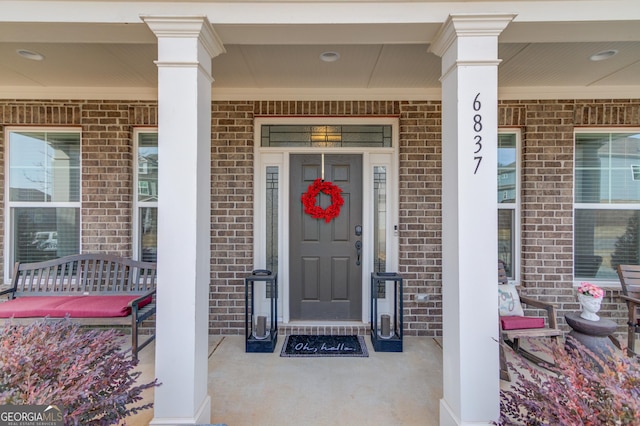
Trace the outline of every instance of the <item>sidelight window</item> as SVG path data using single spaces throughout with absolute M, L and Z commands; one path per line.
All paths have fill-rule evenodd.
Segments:
M 266 212 L 265 216 L 266 230 L 266 269 L 277 273 L 278 269 L 278 247 L 279 193 L 279 167 L 275 166 L 267 166 L 265 179 L 266 185 Z M 267 297 L 270 297 L 270 286 L 267 289 Z

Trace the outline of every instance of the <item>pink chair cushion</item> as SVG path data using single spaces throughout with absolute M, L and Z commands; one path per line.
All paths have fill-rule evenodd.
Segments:
M 138 296 L 132 295 L 121 295 L 115 296 L 102 295 L 98 296 L 44 296 L 22 297 L 5 302 L 0 304 L 0 318 L 19 318 L 42 317 L 62 318 L 68 315 L 73 318 L 96 317 L 121 317 L 129 315 L 132 311 L 127 304 Z M 151 296 L 138 303 L 141 307 L 151 302 Z
M 531 329 L 538 328 L 544 328 L 544 318 L 538 317 L 514 316 L 500 316 L 501 325 L 503 330 Z

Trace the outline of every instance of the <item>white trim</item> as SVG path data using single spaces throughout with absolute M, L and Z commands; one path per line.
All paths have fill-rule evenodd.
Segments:
M 0 86 L 0 98 L 5 99 L 27 100 L 38 99 L 65 100 L 111 100 L 134 101 L 148 100 L 157 101 L 158 97 L 158 87 L 52 87 L 30 86 Z
M 233 88 L 217 87 L 213 84 L 212 101 L 251 101 L 260 100 L 269 101 L 273 100 L 280 101 L 393 101 L 397 100 L 432 101 L 439 101 L 441 97 L 441 91 L 440 87 L 428 88 L 386 88 L 370 89 L 346 88 L 243 88 Z
M 444 1 L 370 0 L 340 1 L 332 0 L 320 1 L 316 0 L 212 1 L 197 1 L 183 2 L 177 1 L 145 0 L 118 2 L 116 7 L 109 1 L 40 0 L 36 1 L 5 0 L 3 6 L 3 20 L 10 22 L 22 22 L 28 17 L 31 22 L 140 23 L 140 10 L 157 15 L 206 15 L 213 24 L 316 24 L 419 23 L 442 22 L 451 14 L 485 13 L 489 10 L 497 12 L 518 11 L 518 22 L 565 22 L 634 20 L 640 15 L 636 0 L 593 0 L 581 2 L 580 7 L 576 7 L 575 0 L 526 0 Z
M 160 426 L 169 425 L 173 426 L 182 425 L 193 425 L 210 423 L 211 415 L 211 396 L 207 394 L 196 411 L 193 417 L 158 418 L 154 417 L 149 424 L 151 426 Z
M 576 126 L 573 131 L 574 135 L 574 147 L 575 145 L 575 138 L 576 134 L 589 133 L 600 133 L 604 134 L 613 133 L 640 133 L 640 127 L 624 127 L 612 126 L 608 127 L 604 126 L 600 127 Z
M 631 86 L 542 86 L 520 87 L 510 87 L 498 86 L 498 100 L 561 100 L 565 99 L 578 100 L 603 99 L 635 99 L 640 98 L 640 85 L 635 85 Z
M 390 224 L 398 223 L 398 205 L 399 119 L 395 117 L 256 117 L 254 124 L 254 155 L 255 159 L 254 174 L 254 263 L 254 269 L 263 269 L 265 265 L 265 234 L 266 230 L 264 196 L 266 189 L 264 178 L 267 166 L 279 166 L 279 198 L 278 237 L 279 241 L 278 256 L 278 280 L 280 297 L 278 301 L 279 321 L 289 324 L 289 229 L 286 225 L 288 221 L 290 195 L 289 190 L 289 156 L 293 153 L 320 153 L 361 154 L 363 161 L 363 206 L 371 204 L 373 190 L 372 183 L 372 165 L 386 165 L 388 169 L 389 196 L 387 200 Z M 386 124 L 392 126 L 392 148 L 357 147 L 339 148 L 276 147 L 260 147 L 261 137 L 260 133 L 262 124 L 299 125 L 330 124 Z M 373 269 L 373 260 L 372 249 L 364 249 L 362 257 L 362 323 L 368 323 L 369 319 L 370 273 Z M 388 229 L 387 239 L 389 258 L 386 263 L 389 270 L 398 270 L 398 237 L 394 234 L 394 224 Z M 370 210 L 363 207 L 363 247 L 370 247 L 372 239 L 373 221 Z
M 399 259 L 399 226 L 398 222 L 399 214 L 399 178 L 398 174 L 399 168 L 399 155 L 394 155 L 372 153 L 367 155 L 369 164 L 367 178 L 369 183 L 373 183 L 373 169 L 377 166 L 387 167 L 387 189 L 386 210 L 388 214 L 388 220 L 386 232 L 386 271 L 398 271 Z M 385 294 L 385 298 L 378 298 L 378 323 L 380 323 L 380 316 L 384 314 L 393 314 L 393 300 L 387 296 L 394 294 L 393 283 L 387 281 Z M 369 194 L 367 202 L 362 201 L 364 206 L 373 205 L 373 195 L 374 189 L 372 185 L 364 194 Z M 373 230 L 373 216 L 370 209 L 363 209 L 363 217 L 366 213 L 367 218 Z M 363 247 L 371 246 L 369 239 L 373 240 L 373 232 L 366 235 L 367 239 L 363 239 Z M 363 300 L 369 301 L 371 296 L 369 284 L 363 294 Z M 393 141 L 399 140 L 399 131 L 398 127 L 393 127 Z M 371 260 L 369 264 L 369 271 L 374 271 L 374 255 L 371 249 Z M 369 313 L 364 323 L 370 319 Z M 366 277 L 369 282 L 370 272 Z M 371 308 L 369 303 L 367 310 Z
M 613 203 L 609 204 L 603 203 L 576 203 L 574 200 L 573 204 L 575 210 L 575 206 L 578 204 L 580 209 L 597 210 L 639 210 L 639 204 L 621 203 Z
M 442 97 L 440 87 L 427 88 L 367 89 L 343 88 L 233 88 L 217 87 L 213 82 L 212 101 L 329 101 L 440 101 Z M 158 101 L 157 87 L 115 87 L 111 88 L 99 87 L 71 87 L 11 86 L 0 86 L 0 98 L 22 100 L 40 99 L 63 100 L 74 99 L 87 100 Z M 640 99 L 640 85 L 634 86 L 544 86 L 520 87 L 498 86 L 498 99 L 502 101 L 515 100 L 554 100 L 563 99 L 580 100 L 603 99 Z
M 3 266 L 4 270 L 3 279 L 4 284 L 10 283 L 10 275 L 13 271 L 13 264 L 15 259 L 13 251 L 13 241 L 11 217 L 11 210 L 15 207 L 37 207 L 56 208 L 60 207 L 78 209 L 80 212 L 78 226 L 78 235 L 79 239 L 78 243 L 79 251 L 82 252 L 82 216 L 81 212 L 82 204 L 82 135 L 82 130 L 80 127 L 68 126 L 63 127 L 51 126 L 26 125 L 24 126 L 7 126 L 4 130 L 4 216 L 4 257 Z M 73 202 L 10 202 L 10 133 L 15 132 L 31 132 L 29 131 L 41 133 L 61 133 L 66 132 L 77 133 L 79 136 L 79 168 L 80 172 L 79 191 L 79 201 Z

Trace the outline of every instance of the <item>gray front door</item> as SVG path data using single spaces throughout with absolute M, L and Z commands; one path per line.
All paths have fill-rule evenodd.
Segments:
M 362 268 L 356 244 L 362 241 L 362 235 L 356 235 L 356 226 L 362 225 L 362 155 L 324 155 L 324 178 L 343 190 L 342 195 L 344 202 L 339 216 L 327 223 L 322 219 L 316 219 L 305 213 L 301 198 L 315 179 L 321 178 L 322 160 L 320 154 L 308 155 L 291 155 L 290 160 L 290 246 L 290 318 L 294 320 L 361 320 L 362 300 Z M 319 193 L 317 205 L 323 208 L 331 206 L 331 196 Z

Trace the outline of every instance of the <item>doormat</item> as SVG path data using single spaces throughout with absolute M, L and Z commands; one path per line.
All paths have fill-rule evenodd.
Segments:
M 362 336 L 302 335 L 288 335 L 285 340 L 280 356 L 283 357 L 368 357 L 368 352 L 366 344 Z

